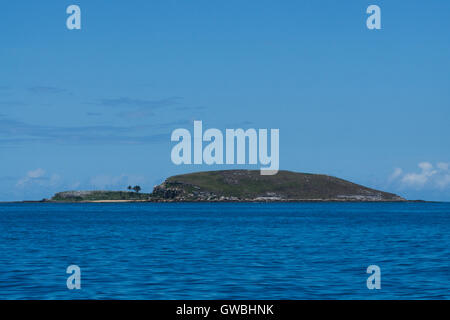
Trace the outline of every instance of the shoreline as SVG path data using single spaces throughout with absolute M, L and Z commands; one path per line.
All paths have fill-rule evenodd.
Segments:
M 403 200 L 399 201 L 391 200 L 366 200 L 368 201 L 360 200 L 350 200 L 328 199 L 302 199 L 300 200 L 272 200 L 268 201 L 258 200 L 223 200 L 219 201 L 195 200 L 187 200 L 183 201 L 171 200 L 100 200 L 78 201 L 51 201 L 33 200 L 11 201 L 0 201 L 0 204 L 13 203 L 35 203 L 52 204 L 56 203 L 61 204 L 94 203 L 112 203 L 110 204 L 121 203 L 446 203 L 446 201 L 411 200 Z

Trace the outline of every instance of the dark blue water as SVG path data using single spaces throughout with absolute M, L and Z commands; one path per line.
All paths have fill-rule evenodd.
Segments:
M 282 299 L 450 299 L 450 203 L 372 203 L 218 204 L 162 204 L 133 204 L 0 204 L 0 299 Z M 81 268 L 81 290 L 68 290 L 66 284 L 66 268 L 73 263 Z M 381 290 L 369 290 L 366 285 L 368 266 L 374 264 L 381 268 Z

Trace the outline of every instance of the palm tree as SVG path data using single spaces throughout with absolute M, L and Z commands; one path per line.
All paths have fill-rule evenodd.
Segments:
M 141 187 L 137 185 L 132 188 L 136 193 L 140 193 L 139 192 L 141 189 Z

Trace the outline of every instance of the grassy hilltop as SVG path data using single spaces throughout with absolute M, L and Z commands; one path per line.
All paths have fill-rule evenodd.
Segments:
M 120 191 L 69 191 L 57 193 L 49 201 L 64 201 L 68 202 L 91 201 L 404 201 L 406 200 L 394 194 L 372 189 L 341 179 L 325 175 L 301 173 L 286 171 L 279 171 L 277 175 L 270 176 L 260 175 L 260 170 L 224 170 L 193 173 L 174 176 L 170 177 L 154 189 L 152 194 L 144 193 Z
M 175 176 L 169 178 L 162 184 L 154 189 L 152 197 L 179 200 L 252 200 L 282 201 L 319 200 L 350 201 L 400 201 L 405 200 L 397 195 L 372 189 L 344 180 L 326 175 L 299 173 L 287 171 L 280 171 L 275 175 L 260 175 L 260 170 L 225 170 L 194 173 Z

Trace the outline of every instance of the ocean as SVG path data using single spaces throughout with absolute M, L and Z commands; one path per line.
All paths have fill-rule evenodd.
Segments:
M 0 299 L 450 299 L 450 203 L 122 203 L 118 204 L 96 203 L 62 204 L 53 203 L 2 203 L 0 207 Z M 69 275 L 66 270 L 69 265 L 79 265 L 81 289 L 69 290 L 66 284 Z M 380 268 L 380 289 L 367 289 L 367 267 L 374 264 Z

